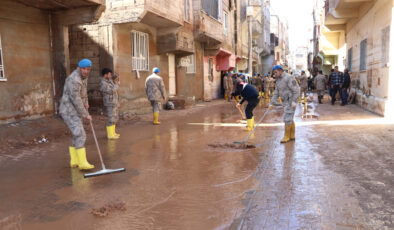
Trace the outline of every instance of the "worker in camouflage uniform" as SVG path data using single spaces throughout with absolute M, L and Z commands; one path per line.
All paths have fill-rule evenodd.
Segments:
M 89 115 L 88 110 L 89 107 L 87 99 L 87 79 L 91 70 L 91 61 L 87 59 L 83 59 L 78 64 L 78 68 L 73 71 L 66 79 L 63 92 L 63 95 L 60 102 L 59 112 L 65 122 L 71 131 L 72 135 L 72 146 L 69 147 L 70 159 L 70 167 L 79 167 L 80 170 L 89 170 L 95 167 L 87 162 L 86 155 L 86 150 L 84 146 L 86 139 L 86 134 L 84 130 L 81 118 L 85 118 L 92 121 L 92 117 Z
M 319 104 L 322 104 L 322 100 L 324 96 L 326 88 L 328 82 L 326 78 L 322 73 L 322 70 L 319 70 L 319 74 L 315 77 L 314 85 L 315 85 L 317 91 Z
M 156 74 L 161 73 L 160 72 L 159 68 L 155 67 L 152 71 L 153 73 L 146 79 L 145 86 L 146 92 L 148 99 L 151 103 L 153 110 L 153 123 L 154 125 L 158 125 L 160 124 L 159 119 L 159 113 L 161 106 L 161 102 L 162 100 L 166 100 L 166 93 L 163 80 L 162 79 L 159 75 Z
M 276 81 L 276 87 L 269 109 L 272 110 L 273 106 L 280 105 L 278 102 L 278 97 L 282 98 L 284 110 L 285 133 L 281 143 L 285 143 L 291 140 L 295 140 L 295 130 L 294 115 L 299 96 L 300 89 L 298 84 L 295 78 L 287 73 L 283 72 L 283 68 L 280 64 L 273 67 L 274 74 Z
M 264 82 L 265 100 L 268 101 L 268 100 L 272 95 L 274 84 L 274 79 L 269 75 L 267 75 Z
M 301 73 L 301 75 L 298 80 L 299 80 L 300 88 L 300 92 L 301 94 L 299 99 L 300 101 L 303 95 L 303 103 L 306 103 L 307 97 L 308 81 L 308 77 L 306 75 L 304 70 L 302 70 Z
M 223 83 L 225 92 L 224 97 L 225 100 L 230 101 L 231 99 L 231 94 L 233 90 L 232 88 L 233 86 L 233 81 L 231 75 L 230 77 L 230 73 L 226 73 L 223 79 Z
M 258 73 L 255 80 L 256 84 L 256 89 L 258 90 L 259 94 L 259 98 L 261 98 L 263 90 L 262 88 L 264 87 L 262 86 L 263 82 L 260 73 L 259 75 Z
M 107 139 L 117 139 L 121 136 L 115 132 L 116 123 L 118 122 L 118 108 L 119 104 L 117 91 L 119 86 L 119 78 L 117 74 L 112 75 L 112 70 L 108 68 L 104 68 L 102 71 L 102 75 L 103 77 L 100 83 L 100 90 L 103 95 L 103 103 L 108 116 L 107 131 Z

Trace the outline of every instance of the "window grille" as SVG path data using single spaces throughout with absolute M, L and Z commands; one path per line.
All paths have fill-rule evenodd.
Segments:
M 149 65 L 149 35 L 146 33 L 141 32 L 137 31 L 133 31 L 131 32 L 132 46 L 132 70 L 144 71 L 148 71 Z

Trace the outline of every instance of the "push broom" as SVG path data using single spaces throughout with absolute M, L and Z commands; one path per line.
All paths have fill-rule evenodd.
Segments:
M 269 109 L 266 110 L 266 111 L 257 123 L 252 130 L 248 135 L 243 141 L 236 141 L 232 143 L 236 144 L 240 144 L 242 146 L 240 147 L 247 148 L 253 148 L 256 146 L 252 145 L 248 145 L 246 144 L 251 135 L 252 135 L 257 127 L 264 119 L 268 113 L 269 111 Z
M 121 172 L 125 172 L 125 168 L 113 169 L 107 169 L 104 164 L 102 156 L 98 143 L 95 132 L 93 126 L 92 122 L 90 119 L 90 124 L 94 138 L 95 142 L 98 152 L 99 157 L 101 162 L 102 168 L 102 170 L 92 173 L 90 173 L 84 174 L 84 178 L 99 176 L 109 174 Z

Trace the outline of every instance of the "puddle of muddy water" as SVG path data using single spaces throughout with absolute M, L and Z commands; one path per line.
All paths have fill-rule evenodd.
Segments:
M 252 149 L 257 147 L 255 145 L 247 144 L 243 146 L 244 145 L 239 144 L 235 144 L 225 143 L 223 144 L 217 143 L 213 144 L 209 144 L 207 145 L 213 148 L 222 148 L 229 149 L 227 148 L 234 149 Z

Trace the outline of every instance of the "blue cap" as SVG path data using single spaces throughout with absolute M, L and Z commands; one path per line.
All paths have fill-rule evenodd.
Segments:
M 90 66 L 92 66 L 92 62 L 88 59 L 81 59 L 83 60 L 79 61 L 78 66 L 82 68 L 92 67 Z
M 154 73 L 160 73 L 160 69 L 158 67 L 154 67 L 152 71 Z
M 275 65 L 273 68 L 273 70 L 279 70 L 279 69 L 283 70 L 283 67 L 280 65 Z
M 303 70 L 300 72 L 305 73 L 305 71 Z
M 224 74 L 227 76 L 230 74 L 228 73 Z

